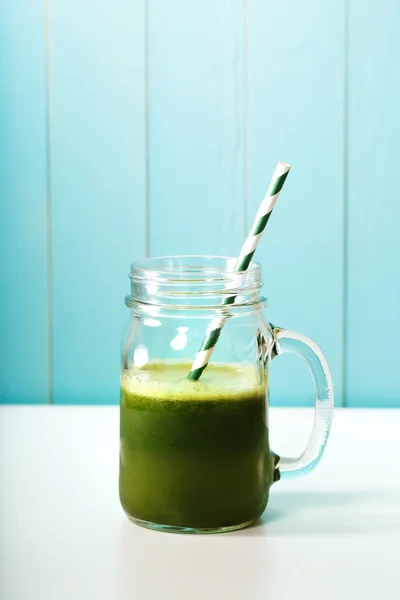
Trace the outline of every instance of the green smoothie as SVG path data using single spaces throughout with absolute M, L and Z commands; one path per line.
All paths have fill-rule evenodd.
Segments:
M 257 369 L 238 365 L 209 365 L 198 382 L 185 380 L 191 364 L 152 363 L 139 370 L 126 371 L 122 378 L 121 394 L 120 447 L 120 499 L 125 512 L 133 519 L 163 526 L 202 529 L 233 527 L 259 519 L 266 506 L 273 477 L 273 457 L 270 451 L 266 421 L 266 383 L 260 384 Z

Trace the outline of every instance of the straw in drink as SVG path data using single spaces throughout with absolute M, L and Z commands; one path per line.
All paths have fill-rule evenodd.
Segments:
M 242 248 L 237 260 L 233 271 L 239 273 L 244 273 L 247 269 L 250 263 L 270 217 L 276 201 L 284 184 L 290 169 L 290 164 L 283 162 L 279 162 L 272 177 L 271 183 L 266 195 L 259 208 L 248 236 Z M 199 351 L 196 355 L 187 379 L 197 381 L 206 368 L 219 337 L 227 316 L 222 316 L 211 321 L 206 333 L 205 338 Z M 235 302 L 236 294 L 225 298 L 222 305 L 230 305 Z

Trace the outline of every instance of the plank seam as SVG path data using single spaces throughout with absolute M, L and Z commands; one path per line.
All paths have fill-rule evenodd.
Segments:
M 348 212 L 348 170 L 349 166 L 348 159 L 349 135 L 348 110 L 349 100 L 349 59 L 348 55 L 349 49 L 349 11 L 348 0 L 344 0 L 344 73 L 343 84 L 344 88 L 343 105 L 344 120 L 343 127 L 343 296 L 342 313 L 343 317 L 342 328 L 342 407 L 348 407 L 347 388 L 347 355 L 348 295 Z
M 244 130 L 243 135 L 243 181 L 244 227 L 243 235 L 245 239 L 248 232 L 249 189 L 248 185 L 249 161 L 249 74 L 248 70 L 249 52 L 249 4 L 248 0 L 243 0 L 243 126 Z
M 145 164 L 144 168 L 145 172 L 145 191 L 144 195 L 145 207 L 145 255 L 148 259 L 150 255 L 150 172 L 150 154 L 149 131 L 149 44 L 149 0 L 144 0 L 144 134 L 145 156 Z
M 46 234 L 47 256 L 47 322 L 48 388 L 48 404 L 54 404 L 53 389 L 53 288 L 52 273 L 53 269 L 52 244 L 52 197 L 51 174 L 51 101 L 50 78 L 50 36 L 49 32 L 50 24 L 50 8 L 49 4 L 51 0 L 44 0 L 44 38 L 45 86 L 45 115 L 46 173 Z

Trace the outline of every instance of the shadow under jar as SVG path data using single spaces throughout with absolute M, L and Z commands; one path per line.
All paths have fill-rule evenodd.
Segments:
M 233 272 L 236 258 L 197 256 L 172 256 L 137 261 L 130 267 L 131 293 L 125 300 L 131 314 L 125 329 L 122 346 L 120 421 L 120 464 L 119 487 L 121 504 L 130 519 L 136 523 L 159 530 L 196 533 L 229 531 L 250 525 L 260 517 L 267 505 L 270 486 L 283 475 L 304 474 L 317 465 L 326 445 L 332 418 L 333 392 L 329 369 L 323 356 L 316 344 L 304 336 L 271 325 L 263 320 L 264 299 L 261 294 L 261 266 L 254 261 L 243 275 Z M 268 426 L 268 366 L 274 357 L 283 352 L 295 352 L 307 361 L 314 379 L 316 393 L 314 426 L 306 449 L 298 458 L 280 458 L 270 450 Z M 189 380 L 187 376 L 212 320 L 227 317 L 207 367 L 198 381 Z M 235 303 L 223 306 L 223 300 L 235 295 Z

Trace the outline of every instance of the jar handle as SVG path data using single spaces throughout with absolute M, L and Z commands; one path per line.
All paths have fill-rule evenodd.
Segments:
M 298 355 L 305 360 L 312 374 L 315 390 L 315 403 L 313 428 L 305 450 L 297 458 L 283 457 L 277 457 L 275 467 L 279 472 L 282 478 L 288 478 L 305 475 L 314 469 L 319 462 L 325 449 L 331 428 L 334 405 L 334 395 L 332 379 L 326 359 L 317 344 L 304 335 L 274 326 L 270 324 L 273 336 L 273 344 L 271 354 L 271 360 L 282 353 L 290 353 Z

